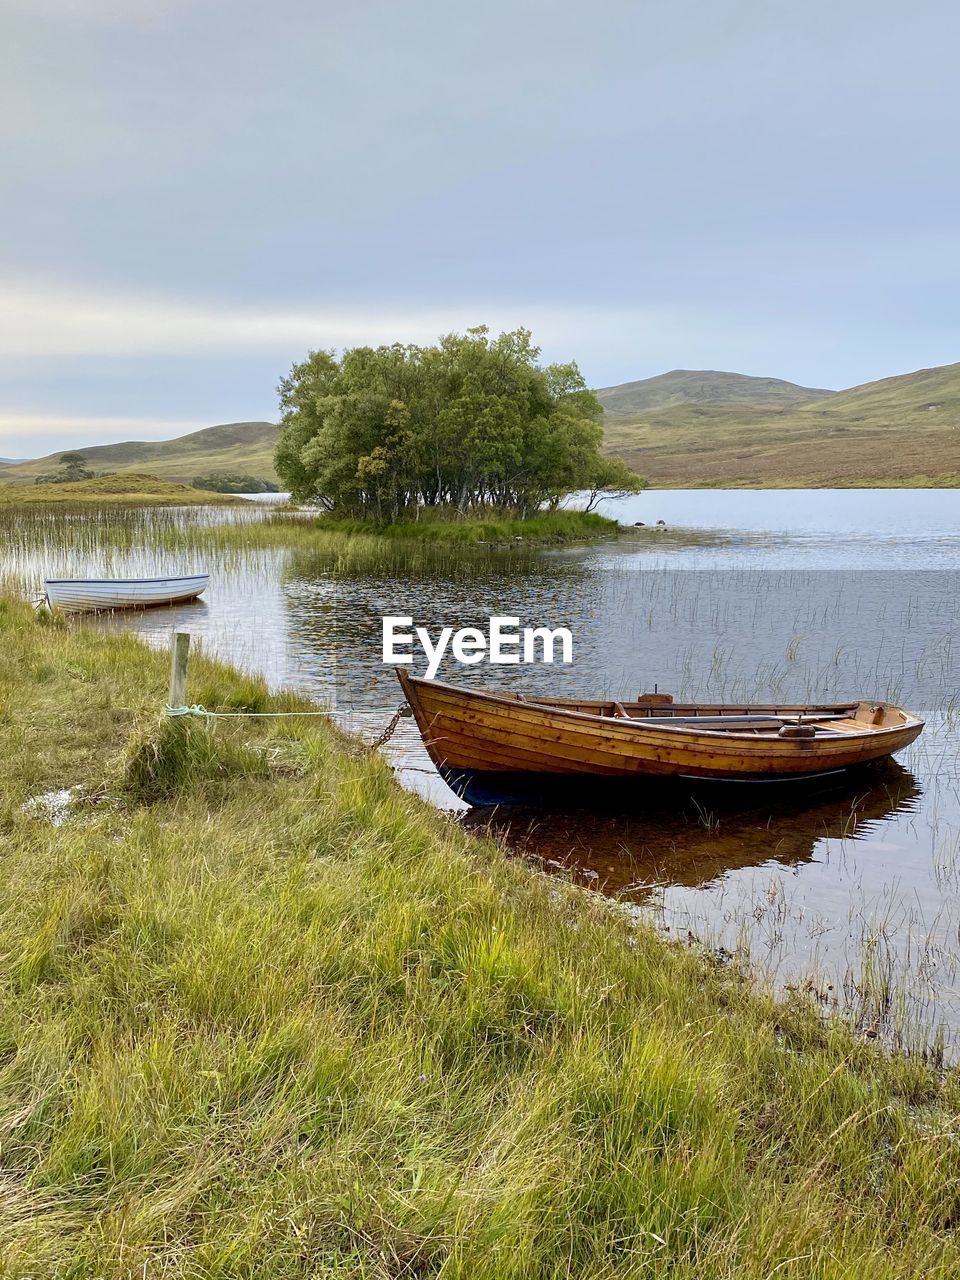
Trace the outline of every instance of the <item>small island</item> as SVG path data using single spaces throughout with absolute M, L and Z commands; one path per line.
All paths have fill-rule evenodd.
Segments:
M 58 504 L 168 506 L 241 503 L 243 499 L 219 493 L 203 491 L 175 481 L 143 473 L 125 472 L 76 479 L 44 478 L 33 484 L 0 484 L 0 504 L 9 505 Z
M 528 538 L 547 541 L 615 536 L 617 525 L 596 515 L 595 508 L 602 499 L 640 492 L 645 484 L 622 460 L 601 456 L 603 409 L 574 362 L 542 366 L 530 332 L 523 328 L 494 337 L 481 325 L 427 347 L 408 344 L 353 348 L 337 358 L 333 352 L 314 351 L 281 382 L 281 434 L 275 456 L 276 470 L 295 501 L 319 507 L 330 530 L 473 542 Z M 560 510 L 563 499 L 575 491 L 588 494 L 583 510 Z

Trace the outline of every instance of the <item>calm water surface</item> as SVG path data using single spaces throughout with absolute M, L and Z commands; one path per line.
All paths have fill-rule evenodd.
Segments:
M 519 616 L 524 623 L 569 626 L 576 642 L 572 667 L 498 668 L 445 666 L 440 675 L 475 685 L 558 693 L 628 695 L 656 684 L 682 698 L 816 700 L 884 696 L 926 716 L 927 730 L 913 747 L 869 781 L 784 801 L 759 799 L 750 810 L 697 807 L 614 814 L 467 811 L 439 781 L 410 722 L 404 720 L 385 750 L 402 781 L 471 826 L 494 830 L 508 848 L 652 916 L 669 935 L 699 938 L 782 985 L 810 981 L 823 999 L 849 1011 L 863 1029 L 903 1043 L 939 1042 L 956 1058 L 960 1041 L 960 499 L 954 491 L 696 491 L 647 492 L 615 511 L 625 523 L 665 521 L 669 529 L 644 542 L 539 552 L 453 553 L 399 548 L 381 563 L 348 564 L 304 551 L 189 550 L 189 529 L 199 522 L 264 519 L 263 507 L 113 514 L 38 513 L 0 530 L 0 570 L 33 588 L 43 573 L 179 573 L 205 566 L 213 577 L 205 602 L 173 610 L 116 616 L 83 625 L 128 627 L 163 645 L 172 626 L 185 627 L 221 656 L 329 704 L 342 722 L 373 739 L 401 701 L 395 680 L 380 664 L 380 616 L 410 613 L 421 626 L 484 625 L 492 612 Z M 715 536 L 686 546 L 684 529 L 715 530 Z

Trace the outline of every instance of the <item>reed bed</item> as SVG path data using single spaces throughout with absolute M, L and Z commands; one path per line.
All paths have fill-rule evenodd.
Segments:
M 200 563 L 226 574 L 246 574 L 267 563 L 279 574 L 277 555 L 295 557 L 301 568 L 309 561 L 310 572 L 341 578 L 359 574 L 403 573 L 408 576 L 462 571 L 479 560 L 514 571 L 525 567 L 544 545 L 616 537 L 616 524 L 597 516 L 565 511 L 524 522 L 425 523 L 380 532 L 360 523 L 323 521 L 307 512 L 275 511 L 251 503 L 226 508 L 95 510 L 0 509 L 3 570 L 34 591 L 44 575 L 95 573 L 117 575 L 188 571 Z
M 0 758 L 5 888 L 0 909 L 0 1131 L 3 1135 L 0 1264 L 4 1276 L 441 1277 L 664 1277 L 955 1276 L 960 1263 L 959 1079 L 851 1034 L 800 992 L 780 1002 L 701 951 L 665 944 L 648 925 L 504 857 L 495 844 L 468 836 L 396 786 L 384 764 L 321 719 L 158 722 L 166 664 L 132 637 L 64 627 L 6 599 L 0 605 L 0 673 L 6 749 Z M 192 667 L 189 697 L 214 708 L 292 710 L 306 705 L 206 659 Z M 68 789 L 68 801 L 44 808 L 43 797 Z

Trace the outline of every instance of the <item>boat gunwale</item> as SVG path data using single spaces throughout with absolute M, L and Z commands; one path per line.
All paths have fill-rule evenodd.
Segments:
M 725 741 L 758 742 L 769 741 L 759 734 L 688 726 L 673 726 L 661 723 L 644 725 L 644 717 L 620 717 L 586 713 L 525 698 L 521 701 L 506 695 L 471 690 L 443 681 L 433 681 L 411 675 L 401 668 L 395 668 L 403 691 L 414 712 L 424 709 L 415 707 L 410 697 L 410 691 L 417 697 L 416 685 L 427 685 L 450 691 L 457 697 L 479 698 L 502 707 L 532 709 L 593 725 L 618 726 L 629 733 L 631 726 L 645 727 L 651 733 L 665 732 L 678 737 L 708 737 Z M 832 741 L 848 741 L 860 739 L 873 741 L 925 726 L 925 722 L 914 714 L 892 704 L 883 703 L 906 718 L 903 724 L 892 726 L 865 727 L 851 732 L 840 731 Z M 807 704 L 812 715 L 817 709 L 826 715 L 831 710 L 857 707 L 858 702 L 843 702 L 831 704 Z M 815 741 L 823 745 L 827 739 L 775 739 L 778 743 L 793 742 L 803 745 L 802 750 L 809 750 L 809 744 Z M 775 708 L 776 704 L 753 704 L 757 710 Z
M 63 579 L 43 578 L 44 585 L 62 586 L 67 585 L 98 586 L 113 586 L 148 585 L 162 583 L 180 583 L 201 580 L 209 581 L 209 573 L 195 573 L 182 575 L 164 576 L 148 578 L 118 578 L 104 579 L 82 578 L 69 578 Z

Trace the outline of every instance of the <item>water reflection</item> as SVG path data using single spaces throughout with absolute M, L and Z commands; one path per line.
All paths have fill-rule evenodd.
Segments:
M 887 818 L 917 813 L 922 792 L 916 776 L 896 763 L 892 762 L 853 781 L 801 792 L 781 790 L 775 803 L 736 804 L 719 791 L 693 796 L 678 790 L 670 797 L 650 795 L 642 811 L 599 812 L 594 808 L 561 813 L 474 808 L 459 816 L 464 827 L 496 836 L 511 852 L 534 858 L 547 868 L 566 872 L 591 887 L 634 902 L 646 901 L 657 887 L 670 884 L 702 889 L 732 871 L 775 865 L 791 869 L 815 860 L 825 840 L 866 840 Z

